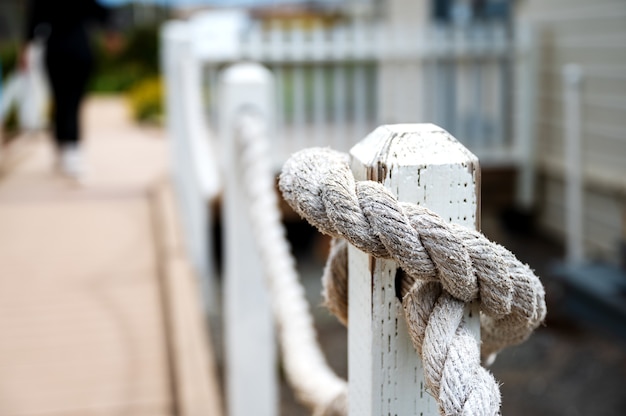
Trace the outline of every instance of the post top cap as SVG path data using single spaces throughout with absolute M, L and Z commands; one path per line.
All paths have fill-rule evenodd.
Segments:
M 251 83 L 255 84 L 258 83 L 265 83 L 271 80 L 272 76 L 269 70 L 265 67 L 259 64 L 250 62 L 244 62 L 242 63 L 235 64 L 225 69 L 222 75 L 222 81 L 229 84 L 232 83 L 244 83 L 248 84 Z
M 350 154 L 366 165 L 370 166 L 380 163 L 408 166 L 413 165 L 423 166 L 430 165 L 442 165 L 465 164 L 478 167 L 478 158 L 466 148 L 448 132 L 442 128 L 432 123 L 415 123 L 413 124 L 397 124 L 383 125 L 378 127 L 350 150 Z

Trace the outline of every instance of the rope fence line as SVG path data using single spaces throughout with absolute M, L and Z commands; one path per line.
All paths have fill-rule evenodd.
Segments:
M 324 233 L 333 236 L 331 251 L 323 276 L 325 303 L 344 325 L 348 323 L 348 243 L 377 258 L 394 260 L 400 268 L 396 279 L 396 289 L 401 300 L 411 342 L 422 359 L 428 393 L 435 397 L 441 415 L 499 415 L 500 395 L 496 380 L 481 364 L 481 352 L 483 361 L 489 364 L 503 347 L 524 341 L 545 317 L 544 290 L 539 280 L 527 266 L 521 263 L 506 249 L 489 241 L 480 233 L 445 221 L 433 212 L 421 206 L 401 202 L 379 182 L 355 181 L 349 168 L 347 155 L 328 149 L 309 149 L 294 154 L 285 164 L 278 183 L 284 197 L 293 209 Z M 270 294 L 272 310 L 277 327 L 285 374 L 297 397 L 318 416 L 348 415 L 348 385 L 329 367 L 317 342 L 312 320 L 280 217 L 273 172 L 269 164 L 267 118 L 254 106 L 242 106 L 228 124 L 233 129 L 234 167 L 241 174 L 234 185 L 242 187 L 248 201 L 244 202 Z M 474 338 L 464 315 L 467 302 L 480 302 L 480 320 L 483 339 L 482 344 Z
M 511 252 L 487 239 L 480 233 L 452 223 L 447 223 L 435 213 L 422 206 L 400 203 L 382 184 L 371 181 L 355 182 L 347 162 L 347 155 L 327 149 L 307 149 L 293 155 L 285 164 L 280 180 L 280 188 L 289 205 L 322 232 L 336 238 L 343 238 L 358 248 L 378 258 L 391 258 L 397 262 L 404 272 L 402 281 L 402 298 L 406 296 L 416 282 L 439 281 L 446 292 L 462 302 L 480 299 L 483 317 L 481 329 L 487 336 L 482 345 L 483 357 L 487 358 L 507 346 L 523 341 L 543 321 L 546 312 L 543 287 L 530 268 L 519 261 Z M 333 305 L 339 312 L 342 321 L 347 323 L 347 308 Z M 329 294 L 329 298 L 337 298 L 336 294 Z
M 347 323 L 347 242 L 379 258 L 393 258 L 402 268 L 401 297 L 413 344 L 424 361 L 427 384 L 438 401 L 442 414 L 498 414 L 500 405 L 499 389 L 492 375 L 480 365 L 480 346 L 468 331 L 462 318 L 465 302 L 481 299 L 482 355 L 490 362 L 501 348 L 525 340 L 545 317 L 544 291 L 537 277 L 504 248 L 487 240 L 482 234 L 457 225 L 445 223 L 438 215 L 421 206 L 399 203 L 390 192 L 377 182 L 355 182 L 349 169 L 346 155 L 327 149 L 309 149 L 296 154 L 286 163 L 280 178 L 280 188 L 287 202 L 301 215 L 323 232 L 335 238 L 323 279 L 326 302 L 342 322 Z M 272 174 L 267 157 L 266 128 L 258 115 L 248 113 L 239 116 L 237 137 L 241 148 L 240 168 L 243 172 L 243 184 L 250 199 L 249 210 L 271 293 L 287 377 L 298 398 L 314 410 L 315 415 L 345 415 L 347 411 L 346 383 L 335 375 L 329 367 L 317 343 L 312 321 L 280 219 Z
M 242 172 L 243 186 L 249 199 L 248 212 L 252 219 L 253 233 L 257 241 L 265 274 L 271 295 L 273 312 L 278 328 L 278 334 L 286 376 L 298 399 L 312 409 L 315 416 L 347 415 L 346 382 L 337 376 L 328 365 L 317 341 L 309 306 L 299 279 L 295 264 L 280 217 L 273 173 L 270 167 L 268 153 L 267 126 L 259 115 L 246 111 L 240 115 L 236 123 L 237 127 L 236 138 L 241 150 L 238 169 Z
M 413 345 L 422 358 L 428 386 L 438 401 L 442 414 L 478 414 L 491 415 L 499 413 L 500 399 L 498 386 L 492 375 L 480 365 L 480 346 L 469 332 L 463 319 L 465 303 L 479 299 L 481 304 L 482 355 L 490 363 L 501 348 L 524 341 L 543 320 L 546 312 L 543 287 L 529 267 L 521 263 L 506 249 L 489 241 L 480 233 L 445 221 L 432 211 L 417 205 L 401 203 L 380 183 L 369 181 L 355 182 L 347 162 L 347 155 L 327 149 L 307 149 L 292 156 L 284 165 L 279 184 L 284 197 L 293 209 L 323 233 L 345 240 L 356 247 L 378 258 L 392 258 L 402 269 L 400 283 L 402 303 Z M 342 322 L 347 322 L 347 244 L 335 241 L 324 277 L 327 302 Z

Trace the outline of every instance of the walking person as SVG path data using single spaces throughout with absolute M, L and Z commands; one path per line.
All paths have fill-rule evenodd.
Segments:
M 23 49 L 21 64 L 26 66 L 25 53 L 28 43 L 41 38 L 45 44 L 45 64 L 50 84 L 53 102 L 53 133 L 57 149 L 58 165 L 63 173 L 75 179 L 80 180 L 84 171 L 81 149 L 80 109 L 94 64 L 94 58 L 88 34 L 88 24 L 97 22 L 107 29 L 111 27 L 111 18 L 109 10 L 94 0 L 30 0 L 26 30 L 26 43 Z M 116 35 L 109 29 L 107 46 L 116 44 Z

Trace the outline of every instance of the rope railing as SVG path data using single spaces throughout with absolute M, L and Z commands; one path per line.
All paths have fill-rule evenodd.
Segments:
M 285 164 L 279 185 L 287 202 L 302 216 L 324 233 L 342 239 L 379 258 L 392 258 L 402 267 L 401 298 L 414 347 L 422 357 L 428 385 L 438 401 L 441 414 L 470 414 L 493 415 L 499 413 L 500 395 L 496 380 L 480 364 L 479 354 L 480 346 L 469 332 L 463 317 L 464 303 L 481 299 L 482 355 L 490 356 L 506 346 L 523 341 L 545 318 L 544 288 L 532 271 L 501 246 L 491 242 L 478 232 L 443 221 L 438 215 L 423 207 L 399 203 L 391 193 L 377 182 L 355 182 L 349 169 L 346 155 L 327 149 L 309 149 L 296 154 Z M 316 341 L 311 318 L 280 219 L 272 174 L 267 157 L 267 132 L 259 116 L 244 114 L 238 119 L 238 142 L 241 147 L 240 169 L 243 173 L 243 185 L 249 198 L 248 209 L 270 289 L 287 378 L 301 400 L 314 410 L 314 414 L 346 414 L 346 384 L 336 376 L 328 366 Z M 347 279 L 346 244 L 335 241 L 325 276 L 326 301 L 343 322 L 347 322 L 347 288 Z
M 428 385 L 438 401 L 442 414 L 497 414 L 500 404 L 499 389 L 493 376 L 480 366 L 479 353 L 481 348 L 488 361 L 493 361 L 493 355 L 503 348 L 524 341 L 543 320 L 546 312 L 543 287 L 530 268 L 517 260 L 514 255 L 502 247 L 489 241 L 480 233 L 445 221 L 427 208 L 412 204 L 399 203 L 393 194 L 381 184 L 373 181 L 355 181 L 348 165 L 346 155 L 327 149 L 307 149 L 292 156 L 285 165 L 280 180 L 280 188 L 287 202 L 303 217 L 325 234 L 342 239 L 377 258 L 392 258 L 402 269 L 399 285 L 402 304 L 414 347 L 421 356 Z M 347 270 L 340 270 L 326 275 L 327 301 L 343 322 L 347 322 Z M 463 317 L 465 304 L 480 299 L 482 346 L 472 336 Z M 346 245 L 336 244 L 328 263 L 334 265 L 331 270 L 346 269 Z
M 390 259 L 394 261 L 395 278 L 389 275 L 402 307 L 410 341 L 422 361 L 426 392 L 436 400 L 436 411 L 443 415 L 497 415 L 500 411 L 500 392 L 494 377 L 481 364 L 481 352 L 484 362 L 490 363 L 500 349 L 523 341 L 545 318 L 544 290 L 537 276 L 506 249 L 488 240 L 479 232 L 447 221 L 426 207 L 399 201 L 394 192 L 376 181 L 355 180 L 349 164 L 350 156 L 328 149 L 309 149 L 294 154 L 285 164 L 279 183 L 283 196 L 293 209 L 322 232 L 334 238 L 323 278 L 325 302 L 342 323 L 354 325 L 353 316 L 348 317 L 348 307 L 365 300 L 355 297 L 351 287 L 353 280 L 348 251 L 349 245 L 371 256 L 369 274 L 355 277 L 373 292 L 379 275 L 372 259 Z M 281 222 L 274 176 L 269 160 L 267 117 L 253 105 L 236 106 L 233 97 L 245 95 L 249 90 L 244 88 L 225 101 L 234 113 L 222 120 L 222 128 L 232 128 L 232 168 L 238 172 L 238 180 L 228 185 L 241 187 L 247 199 L 238 201 L 245 209 L 271 300 L 271 307 L 276 325 L 285 375 L 296 395 L 315 415 L 382 414 L 371 406 L 364 414 L 351 394 L 353 382 L 372 383 L 350 377 L 350 387 L 328 365 L 317 341 L 309 308 Z M 391 143 L 399 137 L 410 143 L 409 136 L 432 135 L 442 146 L 431 156 L 439 162 L 449 157 L 446 146 L 461 146 L 446 132 L 432 125 L 391 125 L 392 139 L 383 142 L 376 154 L 398 152 Z M 396 171 L 383 163 L 375 162 L 380 180 Z M 475 178 L 468 163 L 457 161 L 455 167 Z M 480 320 L 482 343 L 471 329 L 473 320 Z M 266 76 L 253 76 L 249 66 L 239 72 L 255 82 Z M 398 319 L 384 314 L 368 319 L 394 320 L 398 332 Z M 471 305 L 478 305 L 480 313 L 473 317 L 466 315 Z M 369 357 L 368 366 L 388 365 Z M 418 168 L 416 179 L 407 174 L 410 179 L 425 182 Z M 351 338 L 351 342 L 368 343 L 367 339 Z M 383 126 L 363 141 L 380 134 Z M 387 376 L 382 383 L 398 383 Z M 371 395 L 368 400 L 381 400 L 381 396 Z M 394 359 L 393 351 L 387 356 L 380 359 Z M 421 414 L 417 408 L 406 414 Z M 371 297 L 369 307 L 377 308 Z M 412 398 L 394 396 L 401 401 Z
M 248 210 L 251 219 L 253 234 L 256 240 L 271 296 L 274 315 L 278 328 L 278 335 L 282 351 L 282 358 L 287 378 L 299 399 L 314 411 L 314 415 L 346 415 L 346 382 L 338 377 L 328 365 L 317 341 L 309 308 L 296 268 L 295 264 L 280 216 L 273 172 L 270 167 L 268 151 L 267 126 L 259 115 L 248 112 L 240 115 L 237 121 L 236 140 L 241 149 L 238 169 L 242 171 L 243 186 L 249 199 Z

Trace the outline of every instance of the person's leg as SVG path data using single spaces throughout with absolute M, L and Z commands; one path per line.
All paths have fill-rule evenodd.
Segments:
M 52 113 L 53 135 L 57 148 L 59 152 L 63 144 L 67 140 L 66 135 L 67 126 L 66 125 L 67 116 L 65 114 L 68 108 L 66 90 L 67 90 L 68 78 L 63 71 L 63 66 L 61 61 L 54 51 L 48 50 L 46 54 L 46 68 L 51 89 L 52 97 Z
M 85 93 L 91 70 L 91 62 L 84 60 L 73 60 L 66 56 L 60 56 L 50 53 L 46 61 L 54 103 L 54 111 L 53 118 L 55 129 L 55 138 L 58 144 L 72 143 L 76 145 L 80 140 L 80 106 Z
M 47 58 L 47 64 L 54 101 L 54 111 L 53 115 L 55 140 L 59 151 L 59 160 L 61 169 L 67 174 L 78 178 L 82 173 L 82 163 L 79 146 L 80 138 L 80 106 L 85 93 L 91 67 L 90 62 L 83 60 L 74 60 L 67 56 L 50 54 Z
M 80 60 L 73 63 L 73 70 L 71 71 L 72 79 L 70 84 L 67 89 L 64 103 L 66 107 L 64 110 L 65 123 L 64 127 L 65 131 L 66 141 L 73 145 L 78 146 L 81 140 L 81 130 L 80 115 L 81 105 L 85 95 L 91 69 L 90 62 Z

